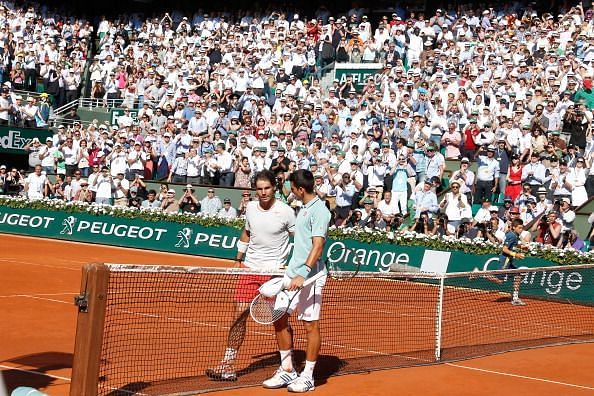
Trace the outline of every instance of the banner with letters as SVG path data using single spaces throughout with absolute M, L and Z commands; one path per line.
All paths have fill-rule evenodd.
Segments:
M 7 126 L 0 126 L 0 154 L 28 154 L 24 149 L 26 145 L 31 143 L 34 138 L 38 138 L 41 143 L 44 143 L 46 138 L 53 136 L 53 132 L 46 129 L 40 129 L 26 128 Z
M 0 233 L 14 234 L 125 247 L 228 259 L 234 258 L 236 253 L 236 244 L 241 230 L 227 226 L 206 227 L 195 224 L 184 224 L 164 221 L 154 222 L 138 219 L 121 218 L 87 213 L 68 213 L 60 211 L 43 210 L 23 208 L 19 209 L 0 206 Z M 391 244 L 370 244 L 354 240 L 330 240 L 326 244 L 326 256 L 328 260 L 345 261 L 352 264 L 357 260 L 361 262 L 360 271 L 388 272 L 393 264 L 402 268 L 409 266 L 419 268 L 424 272 L 445 273 L 472 271 L 475 267 L 481 270 L 490 270 L 497 269 L 498 257 L 491 255 L 475 255 L 459 251 L 443 252 L 420 247 L 402 246 Z M 527 258 L 521 262 L 523 267 L 551 267 L 551 271 L 537 273 L 525 278 L 523 282 L 541 286 L 542 294 L 594 303 L 594 296 L 582 286 L 583 277 L 580 272 L 562 272 L 554 270 L 555 263 L 535 258 Z M 337 252 L 339 247 L 349 247 L 351 252 L 328 257 L 328 251 Z M 511 285 L 511 279 L 507 282 Z
M 381 74 L 377 74 L 383 70 L 383 64 L 377 63 L 336 63 L 335 72 L 335 79 L 339 79 L 339 86 L 343 84 L 347 80 L 347 76 L 352 76 L 355 88 L 359 93 L 366 84 L 369 77 L 374 78 L 376 84 L 380 83 Z

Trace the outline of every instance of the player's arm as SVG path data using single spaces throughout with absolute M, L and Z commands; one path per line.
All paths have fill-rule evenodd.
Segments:
M 250 233 L 248 230 L 244 229 L 237 243 L 237 251 L 235 261 L 235 266 L 240 267 L 244 260 L 247 249 L 249 245 Z
M 517 258 L 520 259 L 524 258 L 524 257 L 523 253 L 515 252 L 509 248 L 507 244 L 504 244 L 503 249 L 502 248 L 503 253 L 513 258 Z
M 302 287 L 304 282 L 308 275 L 317 265 L 318 261 L 323 253 L 325 242 L 325 237 L 319 236 L 312 236 L 312 246 L 309 254 L 304 264 L 299 266 L 293 270 L 295 276 L 291 279 L 291 283 L 286 289 L 292 291 L 297 290 Z

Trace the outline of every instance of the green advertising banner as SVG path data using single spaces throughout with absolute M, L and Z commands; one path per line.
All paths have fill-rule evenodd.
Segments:
M 162 221 L 156 222 L 83 213 L 69 213 L 57 211 L 0 206 L 0 233 L 5 233 L 58 239 L 62 240 L 103 244 L 107 245 L 230 259 L 235 257 L 237 241 L 241 231 L 230 226 L 206 227 L 194 224 L 184 224 Z M 352 264 L 357 260 L 361 262 L 361 271 L 388 272 L 394 263 L 402 268 L 409 266 L 419 268 L 424 272 L 446 273 L 471 271 L 475 268 L 486 270 L 497 269 L 498 257 L 493 255 L 474 255 L 459 251 L 440 251 L 419 247 L 402 246 L 391 244 L 369 244 L 354 240 L 329 240 L 326 246 L 326 257 L 330 260 L 345 261 Z M 557 298 L 569 298 L 575 301 L 594 302 L 594 296 L 582 284 L 591 284 L 594 276 L 594 270 L 555 271 L 556 263 L 534 258 L 528 258 L 521 261 L 522 267 L 551 267 L 551 271 L 532 273 L 522 281 L 531 285 L 532 292 Z M 493 288 L 486 280 L 478 279 L 472 287 Z M 334 253 L 328 257 L 328 252 L 337 252 L 343 246 L 351 249 L 350 253 Z M 511 276 L 507 283 L 511 286 Z
M 34 138 L 38 138 L 43 143 L 47 137 L 53 136 L 52 130 L 44 129 L 39 129 L 25 128 L 6 126 L 0 126 L 0 154 L 26 154 L 24 147 L 31 142 Z
M 374 77 L 376 84 L 380 83 L 378 78 L 382 75 L 376 73 L 383 71 L 383 65 L 378 63 L 337 63 L 335 70 L 335 79 L 339 79 L 339 84 L 343 84 L 346 80 L 348 75 L 352 75 L 356 90 L 360 92 L 365 85 L 369 77 Z
M 123 115 L 124 115 L 124 109 L 118 108 L 114 108 L 110 110 L 110 113 L 111 125 L 117 125 L 118 118 Z M 134 109 L 130 109 L 129 113 L 132 118 L 134 123 L 137 124 L 138 122 L 138 110 Z

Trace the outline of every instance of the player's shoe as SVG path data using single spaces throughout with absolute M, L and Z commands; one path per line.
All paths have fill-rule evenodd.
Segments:
M 515 306 L 524 306 L 527 304 L 520 299 L 518 298 L 515 299 L 512 299 L 512 300 L 511 304 Z
M 474 280 L 474 279 L 478 278 L 480 271 L 481 270 L 477 267 L 475 267 L 472 271 L 471 275 L 469 277 L 470 280 Z
M 237 381 L 237 374 L 233 365 L 228 363 L 222 362 L 218 367 L 206 369 L 205 373 L 209 378 L 215 381 Z
M 286 386 L 290 384 L 294 381 L 298 379 L 299 377 L 296 371 L 294 370 L 291 372 L 286 371 L 280 366 L 272 377 L 264 381 L 262 384 L 264 388 L 273 389 L 281 388 Z
M 313 379 L 307 378 L 303 376 L 300 376 L 290 384 L 288 386 L 287 391 L 295 393 L 302 393 L 315 390 L 315 388 Z

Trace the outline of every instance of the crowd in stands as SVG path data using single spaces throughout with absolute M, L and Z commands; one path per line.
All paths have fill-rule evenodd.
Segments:
M 343 15 L 333 16 L 321 6 L 312 18 L 275 12 L 258 13 L 170 14 L 145 20 L 137 16 L 113 21 L 103 19 L 97 28 L 99 47 L 90 67 L 91 95 L 97 106 L 121 106 L 125 111 L 115 124 L 59 126 L 53 138 L 28 145 L 32 173 L 23 181 L 25 194 L 34 199 L 46 196 L 120 205 L 168 205 L 166 210 L 224 210 L 220 199 L 195 197 L 191 186 L 198 184 L 249 189 L 256 172 L 270 168 L 277 177 L 279 198 L 299 207 L 288 186 L 287 175 L 295 169 L 310 169 L 315 176 L 317 193 L 332 210 L 336 227 L 366 227 L 385 230 L 409 230 L 429 234 L 480 237 L 501 242 L 513 218 L 521 218 L 528 227 L 523 239 L 582 250 L 589 235 L 577 235 L 573 228 L 574 210 L 594 194 L 593 88 L 594 26 L 592 11 L 576 5 L 557 14 L 537 14 L 530 3 L 507 3 L 506 8 L 478 10 L 469 5 L 453 10 L 438 10 L 430 16 L 399 11 L 372 22 L 364 9 L 352 9 Z M 335 61 L 382 63 L 384 69 L 360 86 L 348 75 L 328 88 L 321 86 L 321 68 Z M 161 192 L 142 190 L 147 178 L 188 185 L 183 197 L 170 197 L 167 185 Z M 445 174 L 446 160 L 458 161 L 456 172 Z M 58 181 L 52 185 L 44 179 L 43 173 L 58 173 Z M 58 40 L 65 40 L 64 31 L 49 23 Z M 38 24 L 43 37 L 46 20 Z
M 50 114 L 50 106 L 58 107 L 79 97 L 81 82 L 88 54 L 93 28 L 89 22 L 75 17 L 63 16 L 47 6 L 36 3 L 28 3 L 27 7 L 11 2 L 1 2 L 0 7 L 0 77 L 2 97 L 0 99 L 0 125 L 12 125 L 30 127 L 47 127 Z M 32 95 L 36 92 L 42 92 L 42 96 Z M 28 91 L 32 94 L 22 94 L 21 91 Z

